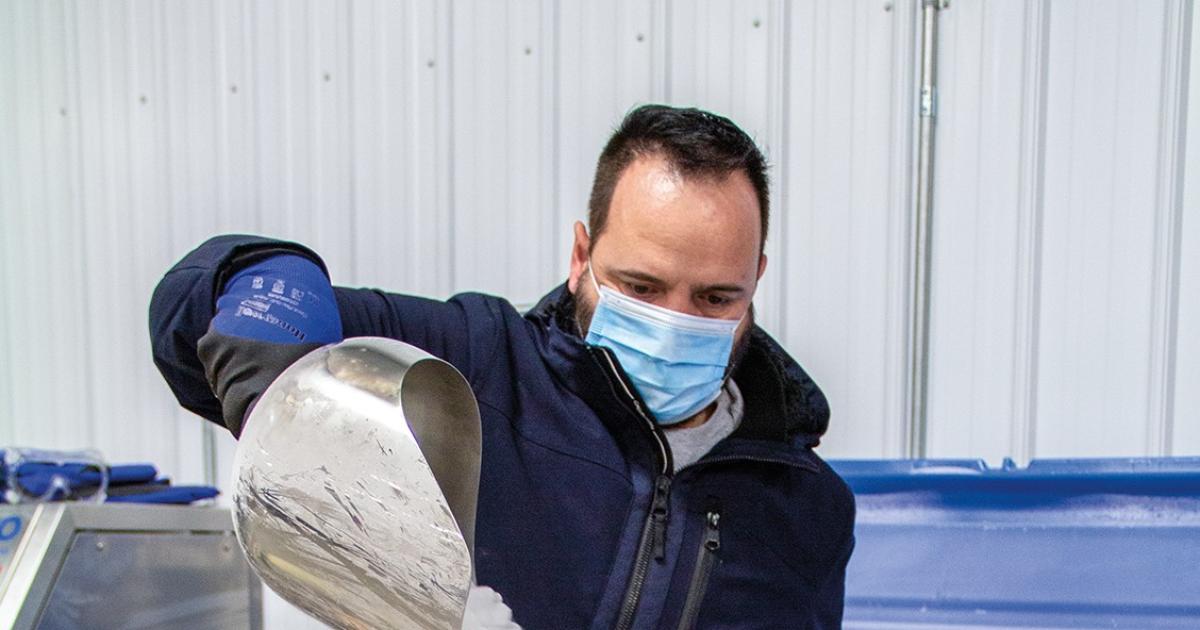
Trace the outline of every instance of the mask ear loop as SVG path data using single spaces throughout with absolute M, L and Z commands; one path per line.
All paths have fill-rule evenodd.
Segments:
M 589 256 L 587 271 L 592 284 L 597 295 L 597 301 L 603 298 L 601 288 L 596 277 L 594 267 Z

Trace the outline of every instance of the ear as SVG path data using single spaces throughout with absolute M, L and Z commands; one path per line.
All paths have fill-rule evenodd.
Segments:
M 586 269 L 589 262 L 590 238 L 585 227 L 582 222 L 576 221 L 574 225 L 574 241 L 571 252 L 570 267 L 570 272 L 568 280 L 568 289 L 572 294 L 576 293 L 579 281 Z
M 760 258 L 758 266 L 756 281 L 761 279 L 765 271 L 767 264 L 767 256 L 764 254 L 760 254 Z

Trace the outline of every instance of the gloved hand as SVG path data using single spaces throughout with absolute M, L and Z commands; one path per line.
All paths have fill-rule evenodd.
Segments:
M 342 341 L 342 326 L 331 284 L 321 269 L 309 259 L 296 255 L 278 255 L 253 264 L 239 271 L 227 281 L 217 301 L 217 311 L 211 326 L 221 333 L 248 339 L 277 343 L 316 343 L 322 345 Z
M 253 263 L 238 271 L 226 282 L 217 300 L 217 310 L 207 332 L 198 342 L 197 352 L 213 392 L 222 404 L 222 414 L 226 424 L 235 437 L 240 435 L 244 419 L 258 397 L 280 373 L 298 359 L 317 347 L 342 340 L 342 324 L 332 286 L 324 272 L 316 263 L 300 255 L 282 254 Z
M 472 586 L 468 596 L 461 630 L 522 630 L 512 619 L 512 612 L 504 602 L 500 594 L 489 587 L 483 586 Z

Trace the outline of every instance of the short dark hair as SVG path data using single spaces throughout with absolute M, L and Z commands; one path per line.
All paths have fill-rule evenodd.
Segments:
M 603 231 L 617 182 L 627 167 L 641 157 L 663 157 L 681 178 L 721 179 L 738 171 L 744 171 L 755 190 L 760 211 L 760 249 L 766 244 L 769 212 L 767 164 L 765 158 L 752 139 L 728 118 L 694 108 L 679 108 L 657 104 L 646 104 L 631 110 L 609 140 L 599 157 L 589 202 L 589 230 L 593 244 Z

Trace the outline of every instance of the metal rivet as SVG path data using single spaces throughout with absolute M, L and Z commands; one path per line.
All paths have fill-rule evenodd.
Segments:
M 890 2 L 884 2 L 883 7 L 884 11 L 889 12 L 893 9 L 893 3 L 889 1 Z
M 229 89 L 230 89 L 230 92 L 236 94 L 238 91 L 238 87 L 235 85 L 231 85 Z
M 96 544 L 96 548 L 99 552 L 104 550 L 106 546 L 104 542 L 102 541 L 97 541 Z
M 331 79 L 331 74 L 327 72 L 326 71 L 323 75 L 323 77 L 324 81 L 329 82 Z
M 759 28 L 761 25 L 761 20 L 759 19 L 755 19 L 752 24 L 754 28 Z
M 643 34 L 639 32 L 636 36 L 636 41 L 641 42 L 645 39 Z
M 148 98 L 144 95 L 140 95 L 139 100 L 140 103 L 144 104 L 148 102 Z
M 525 47 L 524 52 L 525 55 L 531 55 L 532 51 L 533 50 L 529 47 Z
M 64 107 L 59 109 L 60 116 L 64 116 L 63 117 L 67 116 L 67 109 Z
M 429 59 L 426 63 L 427 67 L 433 68 L 435 66 L 435 62 L 433 59 Z

